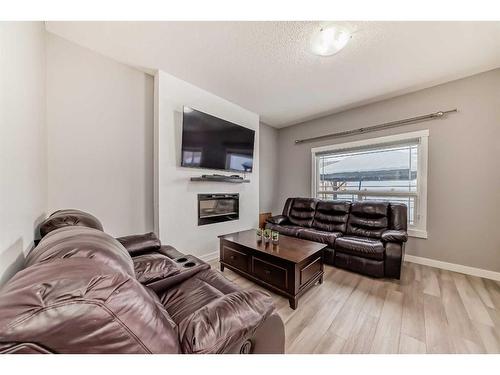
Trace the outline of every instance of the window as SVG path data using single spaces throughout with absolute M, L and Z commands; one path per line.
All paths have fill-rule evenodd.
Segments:
M 427 152 L 428 130 L 422 131 L 316 148 L 312 149 L 313 168 L 312 195 L 322 200 L 343 200 L 347 201 L 372 200 L 405 203 L 408 208 L 408 234 L 415 237 L 427 238 L 426 227 Z
M 253 164 L 253 159 L 251 155 L 247 155 L 235 152 L 228 151 L 226 154 L 226 164 L 225 168 L 231 170 L 238 171 L 251 172 Z
M 183 157 L 182 165 L 187 166 L 200 166 L 201 162 L 201 157 L 202 153 L 201 150 L 183 150 L 183 154 L 182 159 Z

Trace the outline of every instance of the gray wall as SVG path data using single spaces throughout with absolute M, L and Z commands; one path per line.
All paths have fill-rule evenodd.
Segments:
M 259 193 L 259 213 L 270 212 L 276 214 L 281 211 L 278 202 L 278 130 L 263 123 L 260 123 L 260 134 L 259 138 L 260 146 L 260 170 Z
M 288 196 L 311 196 L 311 148 L 319 146 L 424 129 L 429 129 L 428 211 L 427 219 L 428 239 L 411 238 L 407 246 L 407 254 L 496 271 L 500 271 L 500 156 L 500 68 L 492 71 L 372 104 L 279 130 L 278 162 L 279 166 L 279 203 L 281 207 Z M 444 119 L 411 125 L 364 135 L 347 137 L 342 139 L 295 145 L 293 140 L 372 125 L 384 122 L 457 107 L 459 112 Z
M 24 264 L 24 255 L 32 246 L 37 224 L 44 218 L 47 206 L 47 178 L 45 106 L 45 32 L 43 22 L 0 22 L 0 44 L 1 48 L 0 69 L 0 226 L 0 286 L 12 276 Z
M 78 208 L 95 214 L 103 223 L 106 232 L 116 236 L 153 230 L 153 106 L 154 86 L 153 77 L 72 43 L 47 32 L 47 115 L 48 137 L 48 206 L 50 211 L 65 208 Z

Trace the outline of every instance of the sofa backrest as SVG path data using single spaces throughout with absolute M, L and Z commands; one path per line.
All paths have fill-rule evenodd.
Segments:
M 74 257 L 76 258 L 61 258 L 35 264 L 18 272 L 0 291 L 0 347 L 12 344 L 31 343 L 55 353 L 180 353 L 177 328 L 155 294 L 140 284 L 134 277 L 122 272 L 117 272 L 107 264 L 88 258 Z
M 389 206 L 389 229 L 396 230 L 402 230 L 407 231 L 407 207 L 405 204 L 397 203 L 391 203 Z
M 319 201 L 316 206 L 316 209 L 312 225 L 313 228 L 325 231 L 334 232 L 340 232 L 345 233 L 347 230 L 347 224 L 351 205 L 350 202 L 340 201 Z
M 283 209 L 282 215 L 288 217 L 290 212 L 291 207 L 294 200 L 294 198 L 287 198 Z
M 393 203 L 377 201 L 358 201 L 353 203 L 344 201 L 326 201 L 310 198 L 287 198 L 282 214 L 287 217 L 292 224 L 330 232 L 339 232 L 350 235 L 376 238 L 380 238 L 382 233 L 387 229 L 396 230 L 407 230 L 407 205 L 400 203 Z
M 291 204 L 288 216 L 289 221 L 293 224 L 304 227 L 311 227 L 315 213 L 317 201 L 317 199 L 309 198 L 294 198 Z
M 358 201 L 351 204 L 351 209 L 347 225 L 347 234 L 351 235 L 375 238 L 380 238 L 382 233 L 389 228 L 389 202 L 369 201 Z
M 72 226 L 80 226 L 92 228 L 103 231 L 103 227 L 100 221 L 94 216 L 89 213 L 75 209 L 65 209 L 56 211 L 53 213 L 39 225 L 39 230 L 42 238 L 52 231 L 63 227 Z
M 70 258 L 88 258 L 108 265 L 116 272 L 123 272 L 135 278 L 134 265 L 132 259 L 128 252 L 121 243 L 108 234 L 96 229 L 79 226 L 62 227 L 47 234 L 40 242 L 27 256 L 25 262 L 25 267 L 31 266 L 37 263 L 54 261 L 55 259 Z

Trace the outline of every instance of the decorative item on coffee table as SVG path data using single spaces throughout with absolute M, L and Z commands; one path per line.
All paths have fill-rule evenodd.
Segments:
M 258 243 L 261 243 L 262 241 L 263 234 L 263 230 L 262 228 L 258 228 L 256 231 L 256 238 Z
M 278 245 L 279 243 L 279 232 L 275 231 L 271 231 L 271 238 L 273 245 Z
M 263 233 L 264 241 L 266 245 L 269 244 L 269 243 L 271 239 L 271 230 L 269 229 L 265 229 Z

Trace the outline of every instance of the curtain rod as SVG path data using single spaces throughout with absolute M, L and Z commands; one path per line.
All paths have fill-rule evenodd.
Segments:
M 330 134 L 308 138 L 295 140 L 295 144 L 322 140 L 324 139 L 342 137 L 385 129 L 417 122 L 422 121 L 441 118 L 446 115 L 450 113 L 458 112 L 457 108 L 445 111 L 440 111 L 433 113 L 410 118 L 398 120 L 392 122 L 388 122 L 372 126 Z

